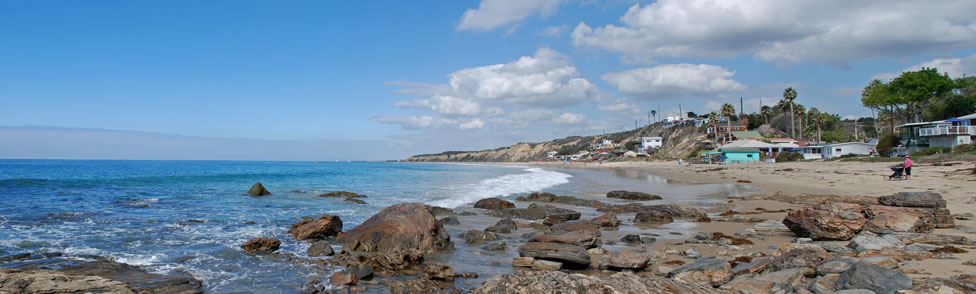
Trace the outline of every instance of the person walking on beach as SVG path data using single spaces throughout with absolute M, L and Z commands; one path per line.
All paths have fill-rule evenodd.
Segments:
M 904 166 L 905 170 L 906 180 L 910 180 L 911 172 L 912 162 L 908 154 L 905 157 L 905 161 Z

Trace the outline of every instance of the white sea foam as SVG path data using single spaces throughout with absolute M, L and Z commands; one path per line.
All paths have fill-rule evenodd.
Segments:
M 471 203 L 484 198 L 505 196 L 515 194 L 539 191 L 558 185 L 568 183 L 571 175 L 532 167 L 523 169 L 526 173 L 513 174 L 482 180 L 480 182 L 445 188 L 450 192 L 446 199 L 435 200 L 430 204 L 434 205 L 452 208 L 459 206 L 466 203 Z

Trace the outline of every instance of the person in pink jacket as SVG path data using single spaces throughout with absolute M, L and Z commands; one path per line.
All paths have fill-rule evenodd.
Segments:
M 906 180 L 910 180 L 911 172 L 912 162 L 909 156 L 907 154 L 905 157 L 905 165 L 904 163 L 905 170 Z

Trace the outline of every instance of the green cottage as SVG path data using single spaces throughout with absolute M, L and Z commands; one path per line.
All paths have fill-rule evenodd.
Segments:
M 718 150 L 726 157 L 725 162 L 756 162 L 760 161 L 760 150 L 757 148 L 725 148 Z

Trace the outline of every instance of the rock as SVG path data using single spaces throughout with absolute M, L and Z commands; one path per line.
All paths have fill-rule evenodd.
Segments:
M 343 271 L 332 274 L 330 279 L 331 285 L 339 287 L 337 286 L 355 285 L 357 282 L 356 276 L 354 274 Z
M 829 252 L 833 253 L 842 254 L 851 254 L 855 253 L 855 250 L 849 247 L 841 245 L 825 242 L 820 242 L 818 245 L 822 248 Z
M 833 257 L 825 250 L 818 246 L 806 246 L 792 249 L 783 253 L 772 260 L 770 264 L 771 270 L 776 271 L 793 268 L 815 268 L 825 261 Z
M 858 262 L 864 262 L 869 263 L 888 269 L 893 269 L 898 267 L 898 261 L 891 257 L 885 256 L 874 256 L 870 257 L 866 257 L 858 259 Z
M 876 292 L 870 290 L 864 289 L 849 289 L 845 290 L 842 290 L 833 292 L 833 294 L 876 294 Z
M 790 230 L 800 237 L 807 237 L 816 240 L 848 240 L 861 230 L 867 220 L 863 214 L 863 206 L 858 204 L 832 202 L 796 210 L 789 211 L 783 222 Z
M 474 230 L 470 230 L 461 235 L 461 238 L 465 239 L 466 244 L 482 244 L 488 241 L 493 241 L 499 238 L 493 233 L 484 231 Z
M 323 239 L 330 236 L 335 236 L 342 231 L 342 222 L 339 216 L 330 215 L 326 215 L 315 219 L 307 219 L 297 223 L 293 224 L 288 232 L 297 240 L 306 240 Z
M 531 267 L 533 263 L 536 260 L 532 257 L 514 257 L 513 259 L 512 266 L 515 267 Z
M 641 244 L 641 240 L 639 235 L 633 234 L 628 234 L 626 235 L 620 239 L 620 241 L 629 244 Z
M 937 245 L 926 244 L 922 243 L 915 243 L 913 244 L 907 245 L 903 248 L 907 251 L 922 252 L 928 252 L 939 249 L 941 247 Z
M 618 270 L 622 269 L 641 270 L 654 262 L 647 250 L 636 248 L 627 248 L 625 249 L 600 256 L 598 264 L 601 269 L 609 269 Z
M 543 260 L 534 260 L 531 266 L 532 269 L 539 270 L 549 270 L 553 271 L 561 269 L 563 263 L 559 262 Z
M 601 245 L 601 241 L 599 237 L 599 234 L 591 231 L 557 231 L 541 235 L 537 235 L 532 237 L 528 242 L 550 242 L 574 245 L 586 248 L 593 248 Z
M 330 243 L 326 241 L 315 241 L 307 250 L 307 255 L 311 257 L 332 256 L 334 253 Z
M 600 227 L 618 227 L 620 223 L 615 214 L 611 213 L 607 213 L 592 219 L 589 222 L 596 225 Z
M 571 213 L 554 214 L 546 217 L 543 223 L 550 226 L 572 220 L 578 220 L 582 214 L 578 212 L 573 212 Z
M 430 205 L 425 205 L 425 208 L 432 214 L 436 216 L 439 215 L 455 215 L 456 213 L 451 209 L 443 207 Z M 461 214 L 464 215 L 466 214 Z
M 848 270 L 840 274 L 835 284 L 835 289 L 843 290 L 846 289 L 867 289 L 880 294 L 890 294 L 898 291 L 912 288 L 912 280 L 905 274 L 869 263 L 865 262 L 857 262 Z
M 607 198 L 615 198 L 620 199 L 641 201 L 654 200 L 659 200 L 664 199 L 659 196 L 641 192 L 633 192 L 629 191 L 615 190 L 607 193 Z
M 584 247 L 575 245 L 551 242 L 528 242 L 518 249 L 520 257 L 532 257 L 538 259 L 543 259 L 563 262 L 573 264 L 579 266 L 587 266 L 590 262 L 590 258 Z
M 30 253 L 17 253 L 19 254 L 14 254 L 4 255 L 0 256 L 0 263 L 4 263 L 22 260 L 28 259 L 32 256 L 31 255 Z
M 362 200 L 354 198 L 345 198 L 344 201 L 346 202 L 350 202 L 356 204 L 366 204 L 366 202 Z
M 669 272 L 668 278 L 681 282 L 696 283 L 706 283 L 716 287 L 728 282 L 732 278 L 731 269 L 729 263 L 723 260 L 712 257 L 696 259 L 693 263 L 683 265 Z
M 245 251 L 251 253 L 267 253 L 275 251 L 279 249 L 281 242 L 280 240 L 272 238 L 253 238 L 240 246 Z
M 537 220 L 544 219 L 551 215 L 577 213 L 576 211 L 571 210 L 548 205 L 540 205 L 532 203 L 526 208 L 516 208 L 508 209 L 488 210 L 487 215 L 503 218 L 514 218 L 532 220 Z
M 494 226 L 484 229 L 488 232 L 499 233 L 510 233 L 517 229 L 517 225 L 511 218 L 507 218 L 498 221 Z
M 879 236 L 873 233 L 865 231 L 866 232 L 862 232 L 852 239 L 848 246 L 858 252 L 863 252 L 869 250 L 880 250 L 886 247 L 896 247 L 901 248 L 906 245 L 898 238 L 890 234 Z
M 559 203 L 572 205 L 586 207 L 596 208 L 604 206 L 605 204 L 599 201 L 566 196 L 558 196 L 554 194 L 546 192 L 538 193 L 537 191 L 526 196 L 521 196 L 516 199 L 520 201 L 533 202 L 538 202 Z
M 730 290 L 736 293 L 789 293 L 794 292 L 794 289 L 800 289 L 804 275 L 809 269 L 793 268 L 764 274 L 756 277 L 745 279 L 736 279 L 720 287 L 721 289 Z
M 648 210 L 646 211 L 639 211 L 637 212 L 633 221 L 636 223 L 669 223 L 673 222 L 672 215 L 666 212 L 659 211 L 653 210 Z
M 324 193 L 318 195 L 318 197 L 336 197 L 357 198 L 367 198 L 367 196 L 347 191 L 333 191 Z
M 970 221 L 976 219 L 976 215 L 975 215 L 972 213 L 963 213 L 961 214 L 957 214 L 953 215 L 953 218 L 957 220 L 965 220 Z
M 423 272 L 429 279 L 434 280 L 444 280 L 453 281 L 455 274 L 455 270 L 451 267 L 447 265 L 438 263 L 425 263 L 423 266 Z
M 354 275 L 357 281 L 360 281 L 372 279 L 374 272 L 374 267 L 367 265 L 362 266 L 352 266 L 347 268 L 344 272 Z
M 921 209 L 905 207 L 897 207 L 877 205 L 867 205 L 865 211 L 869 219 L 865 224 L 863 229 L 879 234 L 895 232 L 915 232 L 924 233 L 931 232 L 935 227 L 935 216 L 930 212 Z
M 950 235 L 936 234 L 914 233 L 897 233 L 893 234 L 889 234 L 907 244 L 916 243 L 925 243 L 939 245 L 976 245 L 976 242 L 964 236 Z
M 264 196 L 272 194 L 259 182 L 252 185 L 252 186 L 247 193 L 251 196 Z
M 816 277 L 811 283 L 809 287 L 809 290 L 815 293 L 820 294 L 831 294 L 835 293 L 835 285 L 837 281 L 841 274 L 834 273 L 836 274 L 828 274 L 821 276 Z
M 459 219 L 455 216 L 448 216 L 450 217 L 441 218 L 443 219 L 437 220 L 443 225 L 460 225 L 460 223 Z
M 94 261 L 82 261 L 53 258 L 19 265 L 14 267 L 0 268 L 0 293 L 183 293 L 187 294 L 196 293 L 202 293 L 202 283 L 186 273 L 160 274 L 150 273 L 143 269 L 138 267 L 111 261 L 102 257 L 90 257 Z
M 783 222 L 773 220 L 770 220 L 758 223 L 753 226 L 754 231 L 787 231 L 790 229 L 784 225 Z
M 389 288 L 391 294 L 414 294 L 427 293 L 450 294 L 461 294 L 462 291 L 453 287 L 453 283 L 447 282 L 435 281 L 424 278 L 404 281 L 393 279 L 385 281 L 386 284 Z
M 607 205 L 597 208 L 597 211 L 604 212 L 625 213 L 635 213 L 639 211 L 654 211 L 665 212 L 669 214 L 674 218 L 678 218 L 697 219 L 703 217 L 707 217 L 707 212 L 703 209 L 694 207 L 672 204 L 650 205 L 645 205 L 638 203 L 631 203 L 624 205 Z
M 608 277 L 602 277 L 579 274 L 572 274 L 559 271 L 523 271 L 512 274 L 502 274 L 486 281 L 469 292 L 473 294 L 494 294 L 503 293 L 520 294 L 539 293 L 596 294 L 614 293 L 629 294 L 643 293 L 648 294 L 675 294 L 679 293 L 700 294 L 724 293 L 709 286 L 689 284 L 684 284 L 659 277 L 642 277 L 629 272 L 620 272 Z
M 761 258 L 757 258 L 749 262 L 736 265 L 731 271 L 735 275 L 751 275 L 756 273 L 761 272 L 768 268 L 770 263 L 772 259 L 768 257 L 763 257 Z
M 477 201 L 473 207 L 478 208 L 492 210 L 498 210 L 502 209 L 515 208 L 515 205 L 511 202 L 497 198 L 486 198 Z
M 404 203 L 387 207 L 358 226 L 339 235 L 337 241 L 343 244 L 343 251 L 384 252 L 390 252 L 402 249 L 414 249 L 423 252 L 433 252 L 453 248 L 447 230 L 425 209 L 424 205 L 417 203 Z
M 482 249 L 489 251 L 503 251 L 507 249 L 507 244 L 503 242 L 497 242 L 499 243 L 495 243 L 487 245 L 482 247 Z
M 889 196 L 883 196 L 878 198 L 878 202 L 883 205 L 889 206 L 922 208 L 920 210 L 932 213 L 934 224 L 936 228 L 952 228 L 954 225 L 954 220 L 946 206 L 946 202 L 940 194 L 932 192 L 900 192 Z
M 557 224 L 551 227 L 551 231 L 586 231 L 595 233 L 599 234 L 599 226 L 586 221 L 569 221 L 563 223 Z
M 682 252 L 682 255 L 689 258 L 699 258 L 701 255 L 701 253 L 697 250 L 693 248 L 690 248 Z
M 822 276 L 830 274 L 838 274 L 847 271 L 858 261 L 850 258 L 835 258 L 821 264 L 816 268 L 817 274 Z

